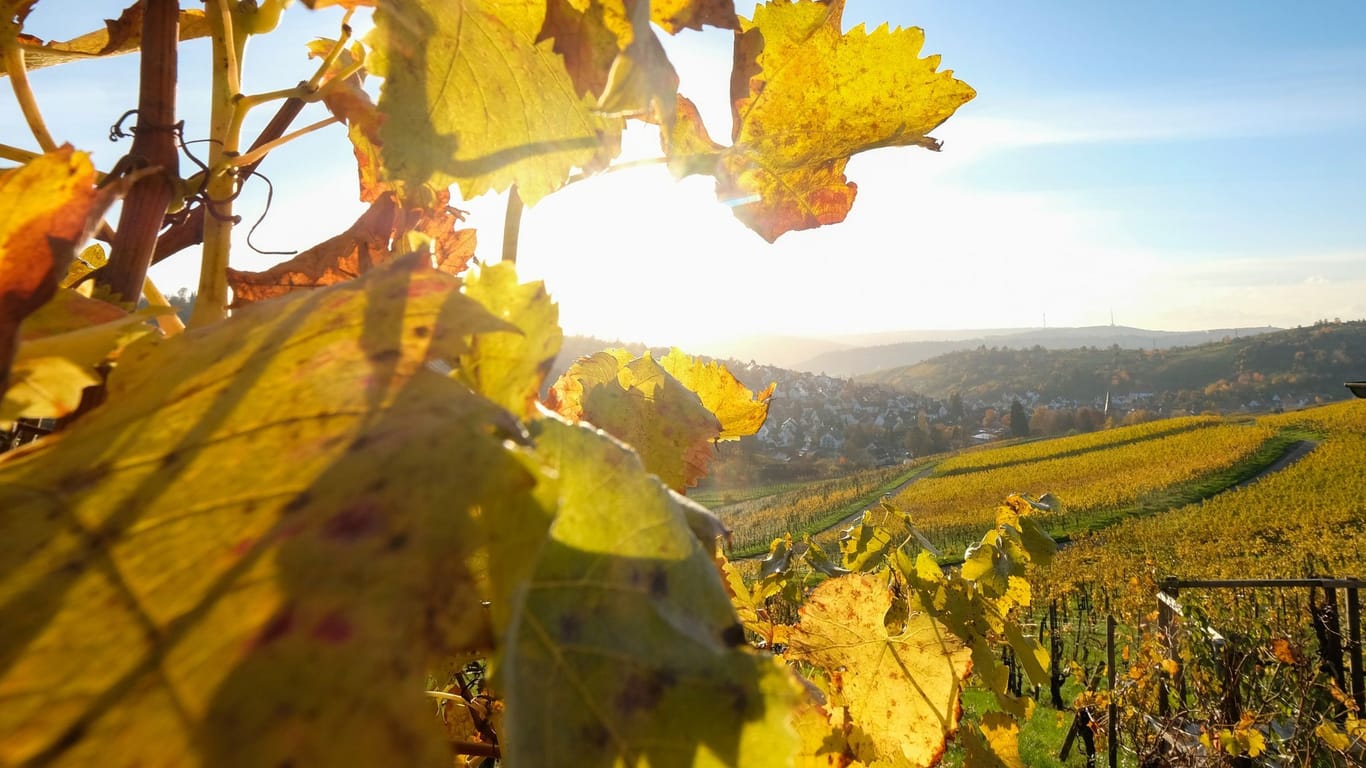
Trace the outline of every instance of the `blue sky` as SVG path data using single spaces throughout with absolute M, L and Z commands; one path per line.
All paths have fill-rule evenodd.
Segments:
M 550 197 L 525 215 L 519 269 L 548 283 L 568 331 L 704 348 L 715 337 L 763 333 L 832 334 L 902 329 L 1016 327 L 1110 322 L 1161 329 L 1308 324 L 1325 317 L 1366 318 L 1366 35 L 1366 3 L 848 2 L 845 22 L 924 27 L 926 48 L 979 93 L 938 131 L 944 151 L 881 150 L 854 158 L 847 173 L 860 189 L 847 223 L 785 236 L 771 247 L 736 223 L 702 179 L 674 182 L 659 169 L 628 171 L 585 182 Z M 302 248 L 345 228 L 357 212 L 352 168 L 317 162 L 319 156 L 350 157 L 343 133 L 335 127 L 270 157 L 264 169 L 276 184 L 276 204 L 255 238 L 264 246 Z M 57 136 L 96 152 L 96 164 L 106 168 L 125 148 L 106 141 L 107 124 L 133 104 L 136 58 L 34 72 L 35 88 Z M 312 34 L 335 34 L 338 12 L 312 13 L 296 4 L 278 34 L 252 41 L 247 60 L 247 89 L 258 91 L 288 86 L 312 72 L 301 46 Z M 730 59 L 728 35 L 708 31 L 665 41 L 715 137 L 729 136 L 725 97 Z M 66 37 L 117 13 L 120 3 L 81 2 L 80 30 L 48 0 L 39 4 L 35 33 Z M 192 130 L 203 123 L 206 47 L 200 43 L 183 51 L 181 99 Z M 497 259 L 503 200 L 490 197 L 467 202 L 485 260 Z M 193 256 L 185 254 L 154 273 L 164 290 L 194 283 Z M 15 109 L 0 109 L 0 142 L 31 146 Z M 626 145 L 629 157 L 657 153 L 649 132 L 633 131 Z M 239 249 L 234 258 L 245 268 L 263 268 L 274 261 Z M 250 189 L 241 207 L 251 221 L 263 201 Z

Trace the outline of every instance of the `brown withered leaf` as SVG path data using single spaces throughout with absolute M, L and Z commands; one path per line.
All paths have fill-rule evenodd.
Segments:
M 704 25 L 733 30 L 740 28 L 733 0 L 654 0 L 651 4 L 651 16 L 653 21 L 671 34 L 675 34 L 683 28 L 701 30 Z
M 678 78 L 650 24 L 650 3 L 640 0 L 547 0 L 545 20 L 537 41 L 552 40 L 555 51 L 561 55 L 575 88 L 598 99 L 597 108 L 608 114 L 645 115 L 671 122 L 678 83 Z
M 24 52 L 26 70 L 33 70 L 77 60 L 131 53 L 140 48 L 144 3 L 139 1 L 125 9 L 117 19 L 105 19 L 105 29 L 93 31 L 65 41 L 45 41 L 25 33 L 18 36 L 18 45 Z M 183 9 L 179 15 L 179 40 L 183 41 L 206 37 L 211 33 L 203 9 Z M 0 78 L 7 74 L 0 68 Z
M 328 111 L 348 125 L 348 137 L 351 141 L 358 168 L 360 199 L 365 202 L 373 202 L 392 187 L 384 181 L 380 153 L 382 145 L 381 133 L 384 117 L 363 87 L 363 69 L 329 88 L 322 100 Z M 318 38 L 307 44 L 310 59 L 325 57 L 337 43 L 333 39 Z M 338 57 L 337 68 L 350 69 L 362 54 L 358 46 L 354 45 L 351 49 L 343 50 Z M 324 84 L 334 79 L 325 75 Z
M 279 296 L 295 290 L 324 287 L 352 279 L 390 260 L 394 256 L 393 239 L 397 234 L 410 229 L 430 238 L 434 266 L 453 275 L 461 272 L 473 257 L 475 244 L 474 229 L 454 229 L 463 218 L 461 213 L 447 206 L 448 194 L 442 193 L 432 208 L 402 210 L 391 193 L 384 193 L 347 230 L 265 271 L 255 272 L 228 269 L 228 280 L 234 294 L 233 309 Z

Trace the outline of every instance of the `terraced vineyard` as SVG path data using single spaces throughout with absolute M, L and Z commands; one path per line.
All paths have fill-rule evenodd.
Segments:
M 941 462 L 936 469 L 935 476 L 944 476 L 1004 467 L 1071 455 L 1143 441 L 1222 423 L 1222 418 L 1215 416 L 1192 416 L 1168 419 L 1078 435 L 998 448 L 990 448 L 966 452 Z
M 1350 401 L 1300 412 L 1259 418 L 1263 428 L 1296 430 L 1316 434 L 1319 445 L 1302 460 L 1242 488 L 1143 519 L 1131 520 L 1081 539 L 1063 550 L 1048 573 L 1039 575 L 1045 589 L 1061 593 L 1084 581 L 1116 593 L 1140 591 L 1150 596 L 1150 589 L 1134 590 L 1134 579 L 1151 588 L 1154 579 L 1171 573 L 1187 578 L 1301 577 L 1311 570 L 1320 575 L 1355 576 L 1366 574 L 1366 552 L 1361 533 L 1366 521 L 1366 403 Z
M 1125 515 L 1190 494 L 1210 495 L 1277 459 L 1289 440 L 1278 438 L 1279 431 L 1269 426 L 1212 422 L 1172 434 L 1157 431 L 1149 439 L 1127 440 L 1079 453 L 1057 456 L 1047 441 L 1034 445 L 1041 458 L 1034 461 L 1017 461 L 999 468 L 930 477 L 909 485 L 892 500 L 894 505 L 909 514 L 922 533 L 945 554 L 959 553 L 993 524 L 996 504 L 1011 493 L 1054 494 L 1062 503 L 1061 511 L 1050 516 L 1046 524 L 1055 535 L 1069 535 L 1076 531 L 1105 525 Z M 1016 456 L 1028 445 L 1006 449 Z

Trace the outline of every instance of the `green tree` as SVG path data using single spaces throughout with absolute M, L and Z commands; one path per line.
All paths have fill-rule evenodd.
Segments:
M 1009 417 L 1009 424 L 1012 436 L 1017 437 L 1027 437 L 1030 433 L 1029 417 L 1019 399 L 1012 402 Z

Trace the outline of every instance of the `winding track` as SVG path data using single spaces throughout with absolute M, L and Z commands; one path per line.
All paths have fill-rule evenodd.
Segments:
M 1311 440 L 1301 440 L 1289 445 L 1283 455 L 1250 478 L 1224 489 L 1220 493 L 1249 486 L 1269 475 L 1285 469 L 1302 459 L 1318 447 L 1319 442 Z M 865 512 L 874 508 L 877 501 L 866 508 L 848 516 L 826 528 L 812 534 L 822 533 L 831 529 L 847 527 L 857 522 Z M 884 496 L 894 496 L 911 484 L 926 477 L 932 473 L 928 470 L 913 476 L 889 491 Z

